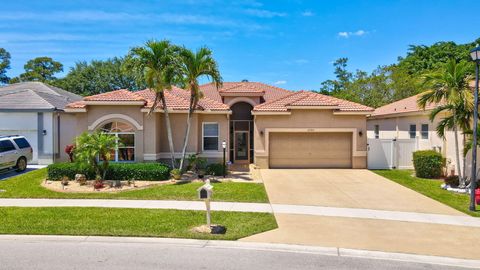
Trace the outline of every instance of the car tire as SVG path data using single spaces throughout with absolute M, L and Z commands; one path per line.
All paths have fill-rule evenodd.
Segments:
M 20 157 L 17 161 L 16 165 L 15 167 L 17 172 L 22 172 L 26 170 L 27 166 L 27 161 L 25 157 Z

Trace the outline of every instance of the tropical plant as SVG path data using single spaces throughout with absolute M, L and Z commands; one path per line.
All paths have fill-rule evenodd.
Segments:
M 169 41 L 165 40 L 161 41 L 156 41 L 152 40 L 147 42 L 144 47 L 137 47 L 132 49 L 127 60 L 126 67 L 130 67 L 141 71 L 147 86 L 155 94 L 155 98 L 150 110 L 149 114 L 153 113 L 161 103 L 165 120 L 165 124 L 171 157 L 171 164 L 172 168 L 175 168 L 174 146 L 170 119 L 167 105 L 165 97 L 165 90 L 170 90 L 175 79 L 176 52 L 177 47 L 171 45 Z
M 464 169 L 460 168 L 459 138 L 458 140 L 459 130 L 467 131 L 470 120 L 459 120 L 465 118 L 471 119 L 469 115 L 473 109 L 472 95 L 469 87 L 469 83 L 471 68 L 470 63 L 464 61 L 458 62 L 453 57 L 436 72 L 429 73 L 424 76 L 424 84 L 431 89 L 422 93 L 418 98 L 417 102 L 420 107 L 425 108 L 429 103 L 440 104 L 431 114 L 431 121 L 441 112 L 446 112 L 450 115 L 441 120 L 437 128 L 437 132 L 440 136 L 444 135 L 445 129 L 450 129 L 454 132 L 455 148 L 455 155 L 458 173 L 461 187 L 465 187 L 465 178 L 463 173 Z
M 205 77 L 210 80 L 219 88 L 222 83 L 222 78 L 219 71 L 217 62 L 213 59 L 212 51 L 206 47 L 202 47 L 194 53 L 190 49 L 182 48 L 180 51 L 180 82 L 190 94 L 189 106 L 187 120 L 187 126 L 185 132 L 179 169 L 184 169 L 183 168 L 190 130 L 193 113 L 197 107 L 199 101 L 203 96 L 199 86 L 199 79 Z
M 79 167 L 87 168 L 91 167 L 95 171 L 96 179 L 101 181 L 104 180 L 107 172 L 112 155 L 117 147 L 117 140 L 115 136 L 107 133 L 97 131 L 92 133 L 85 132 L 76 138 L 75 157 L 75 161 L 81 166 Z

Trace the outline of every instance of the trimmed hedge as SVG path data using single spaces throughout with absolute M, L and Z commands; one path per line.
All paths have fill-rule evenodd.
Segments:
M 161 163 L 111 163 L 106 174 L 106 180 L 149 180 L 153 181 L 166 180 L 170 179 L 170 167 Z M 48 166 L 47 169 L 47 178 L 54 181 L 61 180 L 64 176 L 74 180 L 76 173 L 85 174 L 88 179 L 95 179 L 95 172 L 91 169 L 81 169 L 77 163 L 56 163 Z
M 417 151 L 413 153 L 413 162 L 415 170 L 416 176 L 422 178 L 439 178 L 442 174 L 442 170 L 445 165 L 445 158 L 443 158 L 441 154 L 433 150 L 423 150 L 421 151 Z
M 213 164 L 209 164 L 206 168 L 206 174 L 208 175 L 223 176 L 223 168 L 224 168 L 222 163 L 211 163 Z M 226 165 L 225 168 L 225 174 L 228 174 L 228 170 Z

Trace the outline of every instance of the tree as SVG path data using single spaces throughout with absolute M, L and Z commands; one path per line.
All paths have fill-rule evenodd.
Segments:
M 10 83 L 22 81 L 31 81 L 50 82 L 56 80 L 55 74 L 63 71 L 63 65 L 59 62 L 55 61 L 49 57 L 38 57 L 28 61 L 24 66 L 25 72 L 19 75 L 19 77 L 13 78 Z
M 199 86 L 199 78 L 204 77 L 209 78 L 216 86 L 218 90 L 222 83 L 222 78 L 219 71 L 217 62 L 213 59 L 212 51 L 206 47 L 202 47 L 194 53 L 194 52 L 183 47 L 180 51 L 180 69 L 181 79 L 180 83 L 184 85 L 186 90 L 190 92 L 189 106 L 187 120 L 187 125 L 182 150 L 182 154 L 179 167 L 182 171 L 184 162 L 190 131 L 192 117 L 194 112 L 197 107 L 198 102 L 203 96 Z
M 76 138 L 75 157 L 75 162 L 78 162 L 81 166 L 88 167 L 93 167 L 96 174 L 96 179 L 102 181 L 105 179 L 112 153 L 117 147 L 117 140 L 115 136 L 107 133 L 98 131 L 91 133 L 85 132 Z
M 142 71 L 146 84 L 155 94 L 155 99 L 149 113 L 152 114 L 161 102 L 162 106 L 163 112 L 165 119 L 165 127 L 166 127 L 171 157 L 171 165 L 173 169 L 176 168 L 174 152 L 174 147 L 171 126 L 168 109 L 165 97 L 165 90 L 171 90 L 175 77 L 177 56 L 176 58 L 177 47 L 171 45 L 169 41 L 163 40 L 165 41 L 148 41 L 144 47 L 136 47 L 131 50 L 128 61 L 126 64 L 126 68 L 130 67 L 134 69 Z
M 52 84 L 59 87 L 84 96 L 97 94 L 120 89 L 124 89 L 137 90 L 147 88 L 142 73 L 133 68 L 125 68 L 126 61 L 126 57 L 115 57 L 105 60 L 94 60 L 89 63 L 82 61 L 75 64 L 64 78 L 52 82 Z
M 10 69 L 10 60 L 11 58 L 10 53 L 3 48 L 0 48 L 0 84 L 7 84 L 10 79 L 6 74 L 7 70 Z
M 424 92 L 418 97 L 418 104 L 421 108 L 425 108 L 427 104 L 432 103 L 438 104 L 442 102 L 446 105 L 443 107 L 441 106 L 442 111 L 448 110 L 452 116 L 450 125 L 445 123 L 446 128 L 450 126 L 454 133 L 455 142 L 456 162 L 459 167 L 460 161 L 458 134 L 458 129 L 462 127 L 459 119 L 467 113 L 467 109 L 473 106 L 470 89 L 469 86 L 471 64 L 465 61 L 457 62 L 456 58 L 451 58 L 448 62 L 441 67 L 438 71 L 424 75 L 424 84 L 431 89 Z M 460 186 L 465 187 L 465 179 L 461 168 L 457 167 L 460 181 Z M 437 110 L 433 110 L 432 119 L 438 114 Z

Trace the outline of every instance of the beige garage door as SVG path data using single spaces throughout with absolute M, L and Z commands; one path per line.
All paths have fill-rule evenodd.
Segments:
M 352 133 L 270 133 L 269 138 L 269 164 L 270 168 L 352 168 Z

